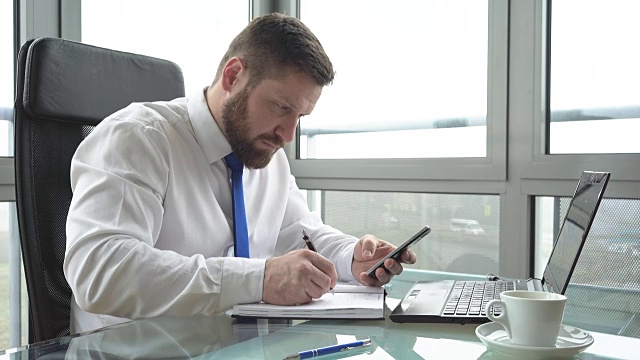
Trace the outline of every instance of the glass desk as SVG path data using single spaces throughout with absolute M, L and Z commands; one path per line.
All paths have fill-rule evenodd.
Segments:
M 386 320 L 367 321 L 329 320 L 298 321 L 284 320 L 241 320 L 222 314 L 214 317 L 166 317 L 138 320 L 113 326 L 93 332 L 56 339 L 0 352 L 0 360 L 45 359 L 279 359 L 296 352 L 368 338 L 372 339 L 372 345 L 364 350 L 356 350 L 319 357 L 326 360 L 341 358 L 368 359 L 508 359 L 501 355 L 488 350 L 475 335 L 476 325 L 442 324 L 399 324 Z M 590 332 L 595 340 L 594 344 L 573 359 L 624 359 L 639 358 L 640 339 Z M 399 299 L 387 298 L 388 308 L 394 308 Z

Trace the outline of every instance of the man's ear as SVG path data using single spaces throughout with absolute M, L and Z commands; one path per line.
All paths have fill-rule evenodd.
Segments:
M 234 86 L 238 87 L 239 80 L 245 69 L 245 66 L 241 59 L 237 57 L 233 57 L 228 60 L 223 69 L 221 79 L 221 85 L 224 90 L 228 92 L 231 92 Z

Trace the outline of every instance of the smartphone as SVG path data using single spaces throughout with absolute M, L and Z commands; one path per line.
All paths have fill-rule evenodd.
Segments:
M 366 272 L 369 277 L 376 278 L 375 273 L 376 269 L 382 267 L 387 258 L 392 258 L 398 261 L 403 251 L 408 248 L 415 244 L 425 236 L 430 233 L 431 229 L 428 225 L 424 227 L 414 235 L 399 246 L 394 250 L 379 261 Z

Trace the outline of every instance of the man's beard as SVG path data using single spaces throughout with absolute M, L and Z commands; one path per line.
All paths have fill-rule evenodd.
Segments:
M 264 134 L 257 137 L 253 141 L 247 137 L 250 129 L 248 122 L 248 102 L 250 94 L 249 89 L 245 87 L 242 91 L 229 99 L 223 106 L 221 115 L 226 137 L 234 152 L 247 168 L 258 169 L 266 167 L 275 153 L 269 150 L 260 150 L 255 148 L 253 143 L 261 140 L 265 140 L 271 143 L 276 144 L 280 147 L 284 146 L 281 139 Z

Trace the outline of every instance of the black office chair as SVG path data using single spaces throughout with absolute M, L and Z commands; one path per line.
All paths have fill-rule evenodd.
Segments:
M 70 161 L 78 145 L 102 119 L 132 102 L 168 100 L 184 96 L 184 84 L 181 69 L 170 61 L 105 49 L 56 38 L 40 38 L 28 41 L 22 47 L 18 57 L 17 94 L 14 106 L 15 144 L 16 205 L 29 301 L 29 343 L 38 342 L 69 334 L 71 290 L 64 276 L 62 268 L 66 244 L 66 219 L 72 196 L 70 185 Z

